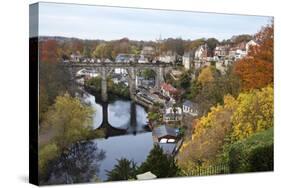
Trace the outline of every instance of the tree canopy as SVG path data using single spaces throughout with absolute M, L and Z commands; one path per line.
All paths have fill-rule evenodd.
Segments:
M 250 51 L 248 56 L 237 62 L 234 69 L 235 73 L 239 76 L 242 82 L 242 88 L 245 90 L 255 89 L 264 87 L 273 82 L 273 68 L 274 70 L 273 61 L 273 27 L 273 23 L 263 28 L 262 28 L 260 32 L 256 34 L 257 42 L 258 40 L 259 45 L 254 46 L 250 47 Z
M 139 168 L 138 173 L 144 173 L 148 171 L 150 171 L 154 174 L 159 178 L 170 177 L 176 177 L 179 171 L 178 167 L 177 166 L 174 161 L 173 157 L 169 155 L 164 153 L 163 149 L 158 145 L 154 145 L 154 147 L 150 152 L 145 162 L 143 162 Z
M 91 136 L 91 126 L 93 110 L 89 107 L 83 104 L 76 98 L 71 97 L 69 94 L 65 94 L 65 95 L 57 97 L 54 104 L 52 105 L 46 113 L 43 120 L 42 125 L 40 132 L 48 132 L 48 141 L 42 144 L 39 149 L 39 170 L 43 172 L 46 165 L 50 160 L 58 156 L 63 152 L 67 152 L 71 145 L 79 141 L 84 140 Z M 40 138 L 44 138 L 41 135 Z
M 120 158 L 122 159 L 117 159 L 117 163 L 111 171 L 107 171 L 107 181 L 114 181 L 125 180 L 134 179 L 136 176 L 137 175 L 136 168 L 137 167 L 135 162 L 131 160 L 129 160 L 125 158 Z
M 254 90 L 250 92 L 242 93 L 238 96 L 237 101 L 238 105 L 232 117 L 233 128 L 232 139 L 235 140 L 240 140 L 245 138 L 252 134 L 269 128 L 273 126 L 273 118 L 274 110 L 273 106 L 274 102 L 273 88 L 272 86 L 268 86 L 260 90 Z

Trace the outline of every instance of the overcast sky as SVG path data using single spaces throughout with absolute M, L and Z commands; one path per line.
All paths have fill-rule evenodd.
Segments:
M 50 3 L 40 3 L 39 8 L 39 36 L 56 36 L 75 37 L 85 39 L 98 39 L 111 40 L 126 37 L 132 40 L 153 40 L 158 39 L 161 34 L 162 39 L 173 37 L 173 38 L 180 37 L 183 39 L 188 39 L 207 38 L 214 37 L 220 40 L 229 38 L 234 35 L 243 34 L 254 34 L 263 26 L 270 22 L 271 17 L 261 16 L 251 16 L 193 12 L 141 9 L 123 8 L 94 6 Z

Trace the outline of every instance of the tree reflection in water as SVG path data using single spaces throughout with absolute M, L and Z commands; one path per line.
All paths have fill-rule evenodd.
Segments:
M 99 171 L 100 162 L 105 158 L 105 153 L 103 150 L 99 150 L 96 143 L 92 141 L 86 141 L 88 142 L 77 143 L 73 145 L 69 151 L 62 154 L 60 158 L 53 162 L 49 166 L 49 177 L 43 184 L 65 184 L 78 183 L 94 181 Z

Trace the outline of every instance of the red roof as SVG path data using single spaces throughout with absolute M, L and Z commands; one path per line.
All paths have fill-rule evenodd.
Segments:
M 170 92 L 171 93 L 176 93 L 177 91 L 178 90 L 171 85 L 166 83 L 162 83 L 161 85 L 161 89 L 162 88 L 166 91 Z

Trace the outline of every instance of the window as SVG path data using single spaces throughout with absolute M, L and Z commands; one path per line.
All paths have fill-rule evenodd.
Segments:
M 175 139 L 168 139 L 168 143 L 174 143 L 175 141 Z

